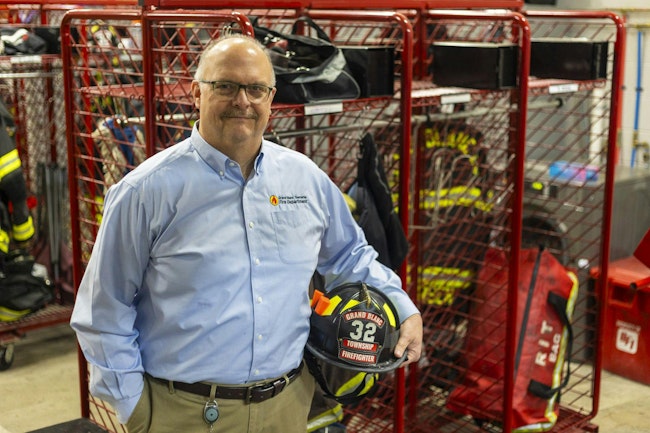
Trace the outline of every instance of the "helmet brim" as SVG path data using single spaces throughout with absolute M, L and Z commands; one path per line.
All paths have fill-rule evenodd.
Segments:
M 305 347 L 312 355 L 321 360 L 344 369 L 354 371 L 368 373 L 386 373 L 397 369 L 407 358 L 406 350 L 400 358 L 397 358 L 393 355 L 391 355 L 391 359 L 377 364 L 364 366 L 351 364 L 343 361 L 322 351 L 315 347 L 308 341 Z

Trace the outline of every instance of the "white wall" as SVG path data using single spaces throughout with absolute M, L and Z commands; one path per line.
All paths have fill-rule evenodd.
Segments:
M 644 143 L 650 143 L 650 1 L 646 0 L 557 0 L 557 9 L 565 9 L 584 10 L 588 9 L 609 10 L 617 13 L 626 20 L 626 43 L 624 70 L 623 106 L 619 146 L 619 164 L 631 166 L 633 137 L 636 112 L 637 87 L 641 89 L 639 93 L 638 128 L 638 142 Z M 637 86 L 637 70 L 639 58 L 637 54 L 639 32 L 642 32 L 641 64 L 641 85 Z M 634 166 L 644 166 L 641 157 L 641 151 L 638 151 Z
M 605 9 L 612 10 L 624 8 L 649 8 L 648 0 L 557 0 L 557 7 L 563 9 Z
M 623 102 L 622 139 L 623 149 L 621 154 L 624 159 L 620 162 L 629 166 L 632 149 L 635 116 L 638 116 L 638 141 L 650 144 L 650 10 L 646 12 L 620 12 L 626 17 L 626 30 L 627 36 L 626 40 Z M 643 165 L 639 154 L 634 165 Z M 639 66 L 641 69 L 640 86 L 637 85 Z M 641 35 L 641 52 L 639 58 L 639 35 Z M 639 97 L 639 109 L 637 115 L 636 108 L 636 101 Z M 637 94 L 637 86 L 640 90 Z

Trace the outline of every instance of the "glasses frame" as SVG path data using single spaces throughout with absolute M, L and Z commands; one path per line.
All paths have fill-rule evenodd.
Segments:
M 206 84 L 210 85 L 212 91 L 216 91 L 215 86 L 219 84 L 231 84 L 237 86 L 237 90 L 233 94 L 232 96 L 220 95 L 232 99 L 236 97 L 239 93 L 241 89 L 244 89 L 244 92 L 249 102 L 254 103 L 261 103 L 267 101 L 273 91 L 274 87 L 270 87 L 262 84 L 244 84 L 236 82 L 225 80 L 196 80 L 200 83 Z M 253 98 L 252 100 L 249 91 L 249 87 L 258 87 L 263 88 L 267 90 L 266 96 L 259 99 Z

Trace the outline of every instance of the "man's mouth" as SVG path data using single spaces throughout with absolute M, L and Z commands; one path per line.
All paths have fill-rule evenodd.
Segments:
M 256 116 L 252 115 L 245 114 L 231 113 L 227 113 L 222 116 L 224 118 L 244 119 L 256 119 Z

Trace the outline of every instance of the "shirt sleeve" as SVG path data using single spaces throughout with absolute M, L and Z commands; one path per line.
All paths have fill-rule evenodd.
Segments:
M 401 280 L 397 274 L 377 260 L 378 254 L 373 247 L 369 245 L 362 230 L 352 215 L 346 202 L 340 190 L 332 182 L 328 182 L 328 187 L 325 187 L 328 213 L 328 222 L 321 248 L 318 270 L 325 278 L 326 291 L 344 283 L 361 281 L 375 287 L 384 293 L 394 304 L 401 322 L 413 315 L 419 313 L 417 307 L 403 289 Z
M 134 304 L 148 260 L 147 220 L 137 193 L 127 183 L 119 183 L 107 192 L 102 220 L 88 265 L 86 269 L 78 291 L 71 319 L 71 326 L 75 330 L 81 348 L 90 366 L 90 393 L 107 402 L 116 410 L 119 422 L 124 423 L 133 411 L 143 389 L 143 368 L 137 340 L 138 333 L 134 325 L 136 314 Z

